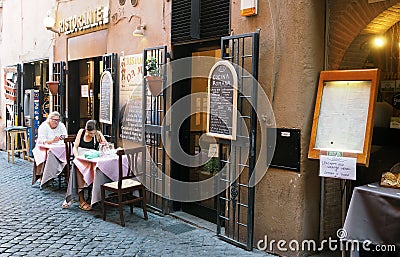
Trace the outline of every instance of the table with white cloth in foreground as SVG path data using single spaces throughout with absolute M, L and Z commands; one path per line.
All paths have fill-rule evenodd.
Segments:
M 348 240 L 360 242 L 360 249 L 362 249 L 362 242 L 371 242 L 371 244 L 367 247 L 376 252 L 375 246 L 382 246 L 395 245 L 400 248 L 400 189 L 395 189 L 382 187 L 377 183 L 355 187 L 353 193 L 343 228 L 345 232 L 344 240 Z M 359 252 L 355 250 L 351 252 L 351 256 L 359 256 Z
M 79 191 L 83 189 L 79 187 L 77 179 L 77 172 L 79 172 L 83 175 L 83 179 L 85 183 L 85 187 L 92 185 L 91 198 L 91 206 L 97 202 L 101 201 L 101 185 L 105 183 L 118 180 L 119 172 L 118 165 L 118 155 L 114 154 L 108 154 L 101 157 L 90 159 L 86 159 L 85 157 L 81 156 L 76 157 L 73 162 L 74 164 L 71 171 L 67 191 L 66 197 L 66 201 L 69 202 L 74 199 L 79 201 L 78 196 Z M 124 177 L 127 174 L 129 165 L 126 156 L 123 156 L 123 173 Z
M 33 153 L 36 165 L 38 166 L 43 163 L 45 163 L 43 170 L 42 175 L 41 185 L 43 185 L 52 179 L 57 177 L 62 171 L 66 164 L 66 157 L 65 146 L 63 142 L 62 143 L 46 144 L 37 144 L 33 150 Z

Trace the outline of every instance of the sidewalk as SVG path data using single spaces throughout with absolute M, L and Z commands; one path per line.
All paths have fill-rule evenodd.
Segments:
M 0 151 L 0 257 L 5 256 L 262 256 L 273 257 L 264 252 L 256 250 L 249 252 L 220 240 L 213 231 L 186 223 L 169 215 L 164 216 L 160 214 L 149 212 L 149 219 L 145 222 L 141 209 L 136 209 L 132 216 L 129 212 L 129 208 L 124 212 L 126 220 L 126 228 L 119 226 L 119 215 L 115 208 L 110 208 L 107 214 L 107 221 L 101 220 L 101 213 L 99 209 L 88 212 L 80 210 L 76 202 L 68 209 L 61 208 L 65 193 L 65 187 L 59 191 L 57 184 L 40 190 L 38 184 L 31 186 L 32 167 L 34 163 L 15 158 L 15 164 L 7 163 L 7 153 Z

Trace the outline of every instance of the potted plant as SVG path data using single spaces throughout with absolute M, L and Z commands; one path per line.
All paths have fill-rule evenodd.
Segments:
M 150 91 L 153 96 L 158 96 L 162 91 L 163 90 L 162 79 L 157 59 L 155 57 L 151 57 L 145 61 L 147 62 L 146 63 L 145 68 L 147 72 L 146 80 Z
M 208 172 L 213 175 L 214 174 L 218 173 L 218 159 L 217 157 L 213 157 L 207 161 L 204 166 L 204 170 Z

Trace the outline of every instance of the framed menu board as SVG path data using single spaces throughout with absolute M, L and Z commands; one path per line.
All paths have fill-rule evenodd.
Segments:
M 113 82 L 111 73 L 108 71 L 103 71 L 100 80 L 100 116 L 99 120 L 103 123 L 112 124 L 112 114 L 113 100 L 112 102 L 113 94 Z
M 237 74 L 233 65 L 228 61 L 223 60 L 216 63 L 211 69 L 208 79 L 208 97 L 207 130 L 207 134 L 211 136 L 232 140 L 236 140 L 237 103 Z
M 357 155 L 357 164 L 362 164 L 368 166 L 372 135 L 374 111 L 377 94 L 377 83 L 379 75 L 378 69 L 364 69 L 360 70 L 321 71 L 320 75 L 312 128 L 308 157 L 314 159 L 318 159 L 321 151 L 332 151 L 348 153 L 352 153 Z

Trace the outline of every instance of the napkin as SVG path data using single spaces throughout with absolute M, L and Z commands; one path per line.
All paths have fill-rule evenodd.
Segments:
M 91 151 L 89 151 L 85 153 L 84 152 L 84 157 L 87 159 L 91 159 L 100 157 L 100 152 L 95 150 Z

